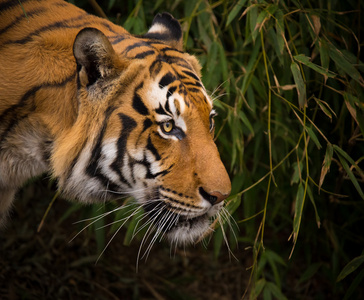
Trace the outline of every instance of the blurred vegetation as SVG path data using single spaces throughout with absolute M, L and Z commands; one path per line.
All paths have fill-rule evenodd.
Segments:
M 171 12 L 183 25 L 186 52 L 195 53 L 203 67 L 203 82 L 213 97 L 218 111 L 216 137 L 221 156 L 231 176 L 234 189 L 226 204 L 237 225 L 233 225 L 234 233 L 226 226 L 225 231 L 229 238 L 229 246 L 234 256 L 246 258 L 243 266 L 247 279 L 240 296 L 250 299 L 362 299 L 364 295 L 364 235 L 364 194 L 363 190 L 364 172 L 364 96 L 363 66 L 361 51 L 364 23 L 361 13 L 364 8 L 364 1 L 323 1 L 296 0 L 274 1 L 247 0 L 231 1 L 175 1 L 109 0 L 98 2 L 109 19 L 135 34 L 145 33 L 155 14 L 164 11 Z M 226 253 L 222 229 L 217 229 L 208 248 L 213 250 L 217 264 Z M 97 231 L 96 245 L 102 250 L 116 229 Z M 71 1 L 92 13 L 96 13 L 90 1 Z M 135 225 L 135 219 L 129 223 L 124 244 L 128 244 Z M 68 211 L 77 210 L 77 205 Z

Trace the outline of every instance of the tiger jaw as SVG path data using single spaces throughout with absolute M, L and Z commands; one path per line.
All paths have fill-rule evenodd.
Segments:
M 212 205 L 205 200 L 202 200 L 201 207 L 191 207 L 191 205 L 187 203 L 183 203 L 175 199 L 167 198 L 161 199 L 160 190 L 156 199 L 160 199 L 162 200 L 150 200 L 143 204 L 142 205 L 147 214 L 152 225 L 155 227 L 156 235 L 166 235 L 167 239 L 172 243 L 179 244 L 185 244 L 194 243 L 213 230 L 210 227 L 212 218 L 218 214 L 225 203 L 222 202 Z M 163 191 L 162 187 L 158 188 Z

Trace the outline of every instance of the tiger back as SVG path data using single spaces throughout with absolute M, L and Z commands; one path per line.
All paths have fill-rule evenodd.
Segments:
M 56 179 L 64 197 L 85 203 L 102 202 L 121 198 L 125 195 L 132 195 L 141 207 L 146 211 L 151 223 L 158 233 L 166 234 L 171 241 L 182 243 L 194 242 L 209 231 L 210 218 L 218 215 L 231 189 L 231 183 L 213 140 L 215 112 L 212 103 L 200 79 L 200 66 L 195 57 L 183 52 L 182 31 L 179 22 L 167 13 L 157 15 L 145 36 L 133 36 L 124 29 L 106 20 L 93 16 L 66 2 L 55 0 L 22 0 L 23 10 L 18 1 L 0 1 L 0 222 L 4 223 L 18 189 L 31 178 L 47 172 Z

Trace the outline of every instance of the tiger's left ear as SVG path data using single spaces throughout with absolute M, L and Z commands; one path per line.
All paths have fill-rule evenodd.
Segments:
M 160 40 L 172 47 L 180 51 L 184 50 L 183 49 L 183 42 L 181 25 L 171 14 L 167 13 L 163 13 L 161 14 L 157 14 L 154 18 L 152 25 L 148 31 L 143 37 Z
M 105 35 L 97 29 L 93 28 L 83 28 L 78 34 L 75 39 L 73 47 L 73 51 L 77 66 L 79 84 L 83 87 L 88 87 L 102 80 L 108 79 L 113 77 L 120 73 L 125 67 L 125 63 L 122 62 L 115 52 L 111 44 Z

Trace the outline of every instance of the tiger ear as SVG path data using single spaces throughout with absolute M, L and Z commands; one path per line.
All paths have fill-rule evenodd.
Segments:
M 84 87 L 92 85 L 102 79 L 110 78 L 120 73 L 123 68 L 123 64 L 115 52 L 107 37 L 100 31 L 94 28 L 83 28 L 77 35 L 74 42 L 73 49 L 74 56 L 76 60 L 77 66 L 79 84 Z
M 160 40 L 172 47 L 180 51 L 184 50 L 183 49 L 183 42 L 181 25 L 171 14 L 167 13 L 156 14 L 150 28 L 144 37 L 154 39 Z

